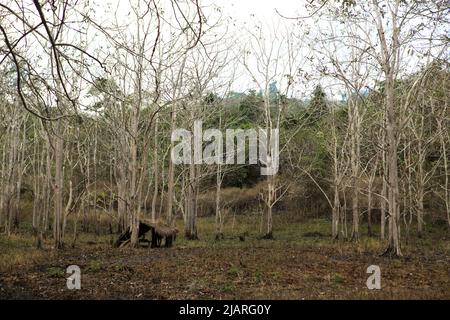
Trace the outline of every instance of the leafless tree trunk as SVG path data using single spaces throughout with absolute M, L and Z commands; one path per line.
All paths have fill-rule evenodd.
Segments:
M 156 204 L 158 195 L 159 179 L 158 153 L 158 141 L 159 139 L 158 134 L 158 130 L 159 118 L 157 114 L 155 117 L 154 138 L 153 170 L 154 174 L 154 182 L 153 180 L 154 189 L 152 201 L 151 216 L 152 220 L 156 220 Z
M 351 147 L 350 154 L 351 170 L 352 174 L 351 179 L 353 195 L 352 196 L 352 238 L 355 242 L 359 240 L 359 217 L 360 213 L 359 206 L 359 198 L 360 188 L 359 189 L 360 172 L 360 116 L 358 98 L 354 99 L 350 98 L 349 105 L 349 119 L 350 131 Z
M 56 127 L 56 132 L 52 140 L 53 140 L 55 160 L 55 175 L 53 187 L 54 193 L 54 220 L 53 227 L 54 247 L 57 249 L 61 249 L 64 247 L 63 230 L 63 188 L 64 184 L 63 173 L 63 153 L 64 143 L 62 135 L 63 135 L 63 131 L 61 130 L 62 124 L 58 123 Z

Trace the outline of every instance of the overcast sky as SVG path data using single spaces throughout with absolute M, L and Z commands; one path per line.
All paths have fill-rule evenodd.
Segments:
M 270 33 L 274 31 L 275 27 L 280 34 L 285 27 L 296 23 L 294 20 L 285 19 L 281 15 L 288 17 L 294 17 L 300 15 L 306 15 L 307 13 L 304 7 L 305 0 L 212 0 L 205 0 L 201 3 L 207 6 L 211 5 L 221 7 L 223 18 L 229 18 L 234 21 L 233 25 L 227 25 L 228 32 L 238 34 L 238 41 L 242 42 L 239 46 L 246 42 L 246 33 L 244 28 L 252 29 L 254 25 L 261 24 L 261 27 L 266 29 L 266 34 L 269 39 L 271 37 Z M 237 71 L 233 87 L 234 91 L 244 91 L 250 89 L 256 89 L 256 86 L 247 72 L 243 69 L 240 64 L 235 65 Z M 300 96 L 297 92 L 296 96 Z M 235 48 L 238 49 L 238 44 Z
M 316 64 L 319 59 L 316 50 L 313 55 L 308 54 L 308 45 L 315 42 L 312 34 L 318 31 L 319 27 L 324 31 L 331 23 L 339 36 L 339 28 L 347 28 L 334 20 L 330 21 L 320 12 L 311 19 L 302 19 L 303 26 L 297 26 L 298 20 L 283 18 L 287 17 L 303 17 L 310 14 L 305 7 L 309 2 L 305 0 L 201 0 L 201 4 L 205 15 L 209 19 L 209 24 L 214 24 L 217 13 L 214 9 L 220 6 L 222 21 L 214 32 L 227 34 L 228 39 L 233 39 L 227 45 L 239 58 L 228 63 L 227 69 L 220 73 L 225 79 L 229 74 L 230 70 L 234 72 L 232 90 L 242 92 L 252 88 L 258 90 L 256 83 L 242 64 L 242 52 L 251 47 L 248 40 L 250 38 L 248 30 L 254 31 L 255 25 L 260 25 L 264 30 L 263 35 L 270 43 L 274 34 L 279 35 L 289 30 L 294 30 L 299 34 L 305 31 L 306 24 L 310 26 L 312 31 L 308 36 L 309 40 L 302 40 L 290 35 L 286 37 L 280 43 L 284 44 L 288 39 L 296 44 L 296 50 L 301 54 L 299 67 L 313 77 L 309 79 L 298 76 L 293 87 L 292 95 L 301 98 L 308 96 L 317 84 L 321 84 L 329 96 L 338 99 L 342 97 L 343 88 L 342 83 L 333 78 L 326 78 L 319 75 Z M 119 9 L 113 13 L 123 17 L 118 19 L 126 22 L 129 18 L 130 5 L 128 0 L 108 0 L 106 3 L 112 3 L 111 7 Z M 105 14 L 101 8 L 105 8 L 105 3 L 100 2 L 96 2 L 101 18 L 106 25 L 112 21 L 110 14 Z M 340 58 L 347 59 L 343 56 L 348 53 L 348 45 L 343 42 L 339 48 L 335 48 L 335 52 Z M 410 70 L 417 68 L 420 58 L 412 56 L 408 57 Z M 287 79 L 284 74 L 278 69 L 280 76 L 276 79 L 278 86 L 282 91 L 282 81 Z M 273 59 L 283 65 L 285 54 L 281 54 L 279 59 Z M 253 64 L 254 70 L 258 67 L 255 59 L 248 64 Z M 315 62 L 306 60 L 308 56 L 315 56 Z M 169 3 L 163 0 L 159 3 L 163 5 Z M 369 85 L 373 85 L 375 79 L 373 77 Z M 129 31 L 132 32 L 136 29 L 132 26 Z M 375 38 L 376 33 L 372 33 Z M 250 55 L 249 60 L 253 59 Z
M 257 89 L 256 83 L 242 65 L 244 53 L 251 48 L 249 30 L 254 31 L 256 25 L 260 25 L 265 30 L 261 34 L 265 37 L 269 47 L 274 34 L 285 38 L 277 41 L 285 45 L 289 41 L 294 43 L 296 52 L 300 55 L 299 59 L 302 64 L 297 65 L 288 72 L 281 71 L 277 68 L 279 89 L 283 80 L 287 83 L 288 75 L 296 76 L 293 95 L 300 98 L 307 96 L 318 83 L 322 84 L 329 96 L 340 98 L 342 90 L 342 81 L 336 86 L 336 79 L 328 80 L 319 74 L 317 64 L 326 61 L 318 55 L 314 32 L 318 33 L 319 26 L 323 31 L 331 23 L 339 36 L 346 27 L 334 19 L 330 22 L 326 17 L 325 12 L 320 12 L 310 19 L 302 19 L 303 26 L 295 25 L 300 21 L 293 19 L 286 19 L 281 16 L 291 17 L 306 16 L 310 13 L 304 8 L 311 0 L 200 0 L 201 5 L 210 25 L 214 25 L 214 21 L 218 14 L 215 8 L 220 7 L 222 20 L 212 32 L 226 34 L 228 39 L 222 43 L 230 50 L 224 50 L 239 58 L 226 62 L 227 71 L 235 71 L 232 90 L 241 92 L 251 89 Z M 126 39 L 117 39 L 128 45 L 132 36 L 136 33 L 137 25 L 134 21 L 130 2 L 135 6 L 140 3 L 142 11 L 145 6 L 145 1 L 133 0 L 107 0 L 99 1 L 80 2 L 89 4 L 90 12 L 97 24 L 103 27 L 114 26 L 116 22 L 123 27 L 122 31 L 131 37 Z M 86 32 L 89 51 L 94 53 L 101 52 L 103 57 L 107 55 L 109 64 L 116 64 L 118 59 L 113 55 L 114 51 L 109 48 L 111 44 L 101 32 L 92 27 Z M 34 67 L 48 70 L 48 60 L 38 57 L 42 52 L 36 44 L 35 49 L 26 51 L 30 57 L 30 61 L 35 61 Z M 401 61 L 410 68 L 409 73 L 426 60 L 416 56 L 409 56 Z M 347 41 L 341 41 L 340 47 L 326 48 L 333 54 L 338 54 L 340 59 L 347 53 L 349 48 Z M 171 10 L 169 1 L 161 0 L 160 7 L 168 6 L 165 15 L 170 15 Z M 256 70 L 260 65 L 249 55 L 248 60 Z M 283 65 L 284 52 L 276 59 L 272 59 L 273 63 L 279 62 Z M 308 25 L 312 28 L 306 40 L 301 34 L 306 32 Z M 93 73 L 99 73 L 100 69 L 97 65 L 93 63 L 92 68 Z M 171 30 L 166 23 L 163 28 L 163 33 L 169 34 Z M 369 25 L 371 36 L 377 37 L 372 25 Z M 227 72 L 221 71 L 220 76 L 227 78 Z M 90 83 L 85 83 L 84 92 L 90 87 Z M 290 34 L 286 36 L 286 31 L 295 31 L 295 35 Z M 80 34 L 69 31 L 67 32 L 78 37 Z M 31 0 L 27 0 L 31 9 L 33 8 Z M 295 73 L 299 68 L 303 69 L 301 73 Z M 303 76 L 309 72 L 310 78 Z M 197 12 L 191 8 L 191 14 Z M 129 87 L 134 88 L 131 82 Z M 309 54 L 313 50 L 315 54 Z M 314 60 L 308 60 L 312 56 Z
M 209 0 L 213 3 L 224 8 L 224 13 L 232 16 L 239 20 L 244 21 L 249 18 L 252 13 L 262 20 L 277 20 L 281 18 L 275 11 L 276 8 L 282 15 L 291 16 L 295 16 L 299 12 L 303 11 L 305 0 Z

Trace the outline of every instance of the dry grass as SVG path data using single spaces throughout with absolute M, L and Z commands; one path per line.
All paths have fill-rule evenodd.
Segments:
M 250 188 L 229 187 L 222 190 L 221 197 L 222 206 L 234 212 L 249 212 L 258 207 L 260 196 L 260 192 L 265 182 L 260 182 L 260 183 Z M 215 198 L 216 196 L 215 189 L 207 192 L 200 194 L 198 200 L 198 204 L 199 216 L 209 216 L 215 213 Z
M 14 234 L 8 237 L 4 236 L 0 236 L 0 246 L 1 250 L 0 257 L 0 272 L 11 272 L 18 266 L 23 266 L 32 265 L 44 261 L 50 253 L 34 249 L 34 240 L 31 236 L 17 235 Z

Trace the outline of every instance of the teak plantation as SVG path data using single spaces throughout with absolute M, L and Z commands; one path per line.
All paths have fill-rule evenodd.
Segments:
M 377 0 L 253 1 L 165 0 L 90 1 L 84 0 L 1 0 L 0 5 L 0 299 L 450 299 L 450 126 L 449 1 Z M 371 270 L 379 270 L 380 283 L 374 290 L 366 284 Z M 67 286 L 69 265 L 81 277 L 78 286 Z

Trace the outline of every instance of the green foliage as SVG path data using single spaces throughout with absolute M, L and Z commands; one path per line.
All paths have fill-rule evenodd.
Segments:
M 102 269 L 102 265 L 101 261 L 95 260 L 91 260 L 88 262 L 87 269 L 87 270 L 93 272 L 97 272 L 101 270 Z
M 317 85 L 314 91 L 308 107 L 309 113 L 309 123 L 312 125 L 316 125 L 327 115 L 329 111 L 327 103 L 326 95 L 321 86 Z
M 263 101 L 261 96 L 256 94 L 256 91 L 252 90 L 247 94 L 246 94 L 239 104 L 238 113 L 238 121 L 236 122 L 236 126 L 243 129 L 256 127 L 261 120 L 262 111 L 262 105 Z
M 65 272 L 63 268 L 54 266 L 52 266 L 47 268 L 47 274 L 51 277 L 63 277 L 65 276 Z

